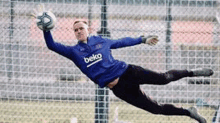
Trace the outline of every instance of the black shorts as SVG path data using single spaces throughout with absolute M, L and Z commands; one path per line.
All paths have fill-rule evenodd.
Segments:
M 156 109 L 153 107 L 158 107 L 158 106 L 157 102 L 153 100 L 142 92 L 140 88 L 140 84 L 165 84 L 161 82 L 163 82 L 165 78 L 160 74 L 143 68 L 139 66 L 131 65 L 129 65 L 127 69 L 119 79 L 119 81 L 117 85 L 116 85 L 111 89 L 116 96 L 125 101 L 135 106 L 146 110 L 151 112 L 152 111 Z
M 129 65 L 127 69 L 119 79 L 119 81 L 117 85 L 116 85 L 111 89 L 116 96 L 130 104 L 131 104 L 137 107 L 145 110 L 155 114 L 174 115 L 185 115 L 189 112 L 185 113 L 187 112 L 181 108 L 177 108 L 172 105 L 162 105 L 158 104 L 155 100 L 153 100 L 143 92 L 140 88 L 140 84 L 151 84 L 162 85 L 166 84 L 170 82 L 170 80 L 167 80 L 167 76 L 166 78 L 167 73 L 171 75 L 168 76 L 173 76 L 173 80 L 179 79 L 185 77 L 189 73 L 185 70 L 176 70 L 170 71 L 166 73 L 158 73 L 147 69 L 141 68 L 143 67 L 133 65 Z

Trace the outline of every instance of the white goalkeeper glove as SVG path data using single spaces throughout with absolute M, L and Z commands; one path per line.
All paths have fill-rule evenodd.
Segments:
M 158 42 L 159 41 L 158 36 L 154 35 L 148 35 L 150 36 L 145 37 L 147 36 L 141 36 L 142 38 L 142 43 L 145 43 L 151 46 L 156 45 Z
M 51 9 L 48 11 L 45 10 L 44 4 L 40 4 L 35 8 L 37 9 L 33 9 L 33 13 L 32 11 L 31 16 L 35 18 L 36 19 L 36 23 L 39 29 L 47 31 L 52 30 L 50 29 L 54 28 L 56 22 L 56 18 L 54 14 L 51 11 Z
M 38 5 L 37 6 L 37 7 L 33 9 L 32 13 L 31 11 L 31 16 L 35 18 L 36 19 L 38 18 L 36 17 L 42 15 L 43 12 L 47 12 L 45 10 L 44 4 L 40 4 Z

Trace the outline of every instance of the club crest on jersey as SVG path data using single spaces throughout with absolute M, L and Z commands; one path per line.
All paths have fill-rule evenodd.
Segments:
M 101 53 L 98 53 L 98 54 L 93 54 L 92 56 L 89 57 L 86 57 L 84 58 L 85 63 L 87 63 L 88 64 L 87 66 L 87 68 L 91 66 L 94 64 L 102 60 L 102 54 Z M 89 64 L 88 63 L 89 63 Z

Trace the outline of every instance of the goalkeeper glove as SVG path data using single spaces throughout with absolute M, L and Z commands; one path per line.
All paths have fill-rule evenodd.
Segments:
M 31 14 L 32 17 L 37 18 L 37 16 L 42 15 L 43 12 L 45 12 L 45 9 L 44 4 L 41 4 L 37 5 L 37 7 L 33 9 L 33 12 Z
M 159 40 L 158 41 L 158 36 L 154 35 L 148 35 L 150 36 L 145 37 L 147 36 L 141 36 L 142 38 L 142 43 L 145 43 L 151 46 L 152 46 L 157 44 Z
M 32 11 L 31 16 L 35 18 L 36 19 L 36 23 L 39 29 L 43 30 L 44 31 L 48 31 L 52 29 L 53 28 L 54 28 L 56 22 L 56 18 L 54 14 L 51 11 L 51 9 L 48 11 L 45 10 L 44 5 L 45 4 L 40 4 L 35 8 L 37 9 L 33 9 L 33 13 Z

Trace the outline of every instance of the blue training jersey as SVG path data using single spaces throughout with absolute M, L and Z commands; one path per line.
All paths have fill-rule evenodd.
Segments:
M 87 44 L 79 41 L 75 46 L 67 46 L 60 43 L 54 42 L 54 41 L 50 32 L 51 31 L 44 31 L 44 37 L 48 48 L 53 51 L 63 56 L 68 58 L 74 62 L 77 67 L 95 83 L 99 85 L 102 89 L 104 87 L 114 80 L 122 75 L 126 69 L 128 65 L 125 62 L 117 60 L 114 59 L 111 53 L 111 49 L 114 49 L 129 46 L 131 46 L 142 43 L 142 39 L 141 37 L 137 38 L 132 38 L 128 37 L 117 40 L 112 40 L 105 38 L 100 37 L 102 36 L 94 36 L 88 37 Z

